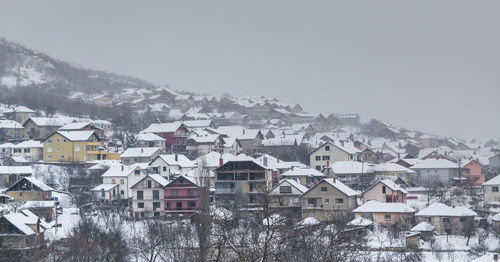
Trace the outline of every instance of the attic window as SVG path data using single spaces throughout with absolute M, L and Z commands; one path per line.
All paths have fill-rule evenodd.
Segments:
M 321 187 L 321 192 L 327 192 L 327 187 Z
M 330 146 L 325 146 L 325 151 L 330 151 Z
M 48 138 L 47 143 L 51 144 L 52 143 L 52 139 L 49 139 Z

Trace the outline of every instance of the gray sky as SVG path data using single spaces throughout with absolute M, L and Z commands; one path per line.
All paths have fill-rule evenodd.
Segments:
M 442 135 L 455 135 L 467 138 L 499 138 L 500 90 L 500 7 L 499 1 L 338 1 L 205 1 L 75 1 L 38 1 L 3 0 L 0 4 L 0 35 L 63 60 L 74 62 L 83 66 L 137 76 L 158 84 L 167 84 L 176 89 L 219 95 L 226 91 L 234 95 L 263 95 L 277 98 L 287 103 L 301 103 L 309 112 L 359 112 L 364 119 L 375 117 L 402 126 Z

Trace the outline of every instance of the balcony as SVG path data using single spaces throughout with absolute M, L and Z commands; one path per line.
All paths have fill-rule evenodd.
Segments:
M 235 189 L 233 188 L 216 188 L 216 194 L 230 194 L 235 193 Z
M 164 199 L 197 199 L 200 197 L 198 196 L 165 196 Z

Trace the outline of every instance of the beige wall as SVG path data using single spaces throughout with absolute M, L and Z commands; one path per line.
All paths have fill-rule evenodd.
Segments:
M 435 232 L 439 233 L 440 234 L 445 234 L 447 228 L 451 229 L 452 234 L 462 234 L 464 228 L 468 226 L 468 224 L 473 223 L 474 223 L 474 217 L 472 216 L 466 217 L 467 221 L 468 222 L 460 222 L 460 217 L 446 217 L 446 218 L 449 218 L 450 222 L 443 222 L 443 218 L 445 218 L 445 217 L 433 216 L 432 217 L 424 216 L 418 216 L 416 217 L 417 223 L 424 222 L 430 223 L 435 226 Z M 430 221 L 429 220 L 430 217 Z
M 314 187 L 301 196 L 301 201 L 303 213 L 304 217 L 312 215 L 316 217 L 319 220 L 323 220 L 327 218 L 331 214 L 340 212 L 346 214 L 350 212 L 356 208 L 356 196 L 348 196 L 344 194 L 328 183 L 324 181 L 322 181 Z M 309 199 L 316 199 L 316 207 L 307 203 Z M 343 199 L 343 205 L 336 205 L 336 199 Z M 327 191 L 322 193 L 321 189 L 323 187 L 327 187 Z
M 389 213 L 371 213 L 373 220 L 373 222 L 377 223 L 381 225 L 386 224 L 392 224 L 398 221 L 401 221 L 407 223 L 407 227 L 411 226 L 411 221 L 413 217 L 413 213 L 393 213 L 387 212 Z M 356 218 L 357 217 L 362 217 L 364 213 L 354 213 Z M 385 218 L 386 214 L 391 216 L 390 220 L 386 220 Z
M 376 200 L 376 201 L 385 203 L 386 201 L 386 196 L 391 196 L 392 198 L 393 191 L 392 189 L 380 182 L 374 186 L 363 193 L 363 204 L 371 200 Z M 394 202 L 406 203 L 406 196 L 400 191 L 394 191 Z M 386 189 L 386 193 L 384 195 L 382 189 L 384 185 Z
M 322 167 L 327 165 L 327 160 L 323 160 L 323 156 L 329 156 L 330 158 L 329 163 L 332 163 L 338 161 L 349 161 L 354 160 L 355 156 L 350 157 L 352 156 L 335 146 L 329 143 L 323 145 L 315 151 L 314 152 L 310 154 L 310 165 L 312 168 L 316 168 L 318 166 Z M 330 150 L 325 150 L 326 146 L 330 146 Z M 321 160 L 316 160 L 316 156 L 319 156 Z
M 483 185 L 484 197 L 485 201 L 489 202 L 492 201 L 500 202 L 500 185 L 494 186 L 487 185 Z M 493 192 L 493 187 L 497 187 L 499 188 L 499 192 Z

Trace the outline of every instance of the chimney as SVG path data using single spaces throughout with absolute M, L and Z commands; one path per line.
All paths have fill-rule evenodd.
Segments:
M 327 162 L 327 167 L 329 167 L 329 159 Z
M 175 157 L 175 161 L 178 162 L 178 154 L 176 152 Z
M 400 158 L 400 153 L 397 154 L 398 158 L 399 160 Z
M 219 166 L 222 166 L 223 165 L 223 161 L 222 154 L 219 160 Z
M 141 153 L 144 153 L 144 148 L 141 148 Z
M 496 261 L 498 261 L 498 254 L 494 254 L 493 256 L 493 260 Z
M 121 171 L 124 171 L 124 167 L 125 166 L 121 165 Z
M 268 160 L 266 156 L 264 156 L 263 159 L 263 164 L 266 168 L 268 164 Z
M 454 208 L 455 208 L 455 205 L 451 206 Z
M 343 140 L 339 141 L 341 142 L 341 146 L 344 147 L 344 141 Z
M 334 177 L 333 179 L 333 183 L 336 183 L 336 178 Z
M 243 129 L 242 132 L 243 135 L 245 135 L 245 129 Z

